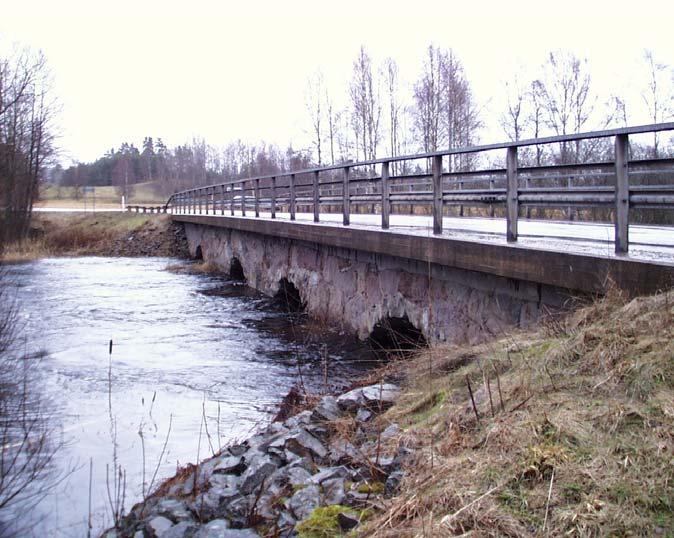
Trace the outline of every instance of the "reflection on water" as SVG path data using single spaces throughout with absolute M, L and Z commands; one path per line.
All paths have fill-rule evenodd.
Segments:
M 202 459 L 235 439 L 244 437 L 259 424 L 268 421 L 277 403 L 297 380 L 299 363 L 305 384 L 323 388 L 324 360 L 330 365 L 329 383 L 340 386 L 372 363 L 368 350 L 352 339 L 323 328 L 319 329 L 300 316 L 271 311 L 267 300 L 249 288 L 211 276 L 172 273 L 164 270 L 172 259 L 77 258 L 44 260 L 9 267 L 9 275 L 15 285 L 23 323 L 23 350 L 27 353 L 43 350 L 47 353 L 41 364 L 41 390 L 53 403 L 51 410 L 65 446 L 57 453 L 56 470 L 74 469 L 70 476 L 37 505 L 32 518 L 35 536 L 83 536 L 87 534 L 90 474 L 92 486 L 91 511 L 94 533 L 110 525 L 112 512 L 123 502 L 127 509 L 161 479 L 174 473 L 177 466 Z M 113 340 L 112 355 L 107 346 Z

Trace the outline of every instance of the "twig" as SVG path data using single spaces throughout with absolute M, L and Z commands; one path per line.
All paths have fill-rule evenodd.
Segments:
M 550 379 L 552 386 L 555 391 L 557 391 L 557 387 L 556 387 L 552 376 L 548 368 L 547 363 L 544 363 L 544 368 L 547 374 Z
M 479 423 L 480 419 L 478 411 L 475 402 L 472 389 L 468 375 L 465 376 L 466 380 L 474 412 L 476 417 L 477 422 Z
M 513 412 L 519 409 L 529 401 L 534 395 L 534 393 L 533 393 L 529 396 L 519 404 L 513 408 L 510 412 Z
M 164 456 L 167 445 L 171 431 L 172 425 L 172 413 L 169 419 L 169 424 L 165 440 L 163 445 L 162 450 L 153 474 L 152 478 L 147 490 L 149 492 L 151 491 L 160 466 L 162 460 Z
M 88 502 L 88 524 L 87 537 L 91 538 L 92 524 L 92 514 L 91 510 L 92 498 L 92 481 L 93 463 L 93 459 L 94 458 L 90 457 L 89 479 Z
M 501 388 L 500 380 L 500 376 L 498 370 L 498 369 L 494 364 L 494 369 L 496 374 L 498 391 L 499 395 L 501 410 L 503 412 L 505 412 L 505 410 L 502 393 Z
M 551 497 L 551 495 L 555 473 L 554 467 L 551 476 L 546 506 L 544 521 L 543 526 L 543 531 L 545 531 L 547 523 L 548 518 L 549 508 Z
M 453 514 L 444 516 L 441 521 L 441 525 L 445 526 L 449 525 L 450 521 L 469 508 L 491 494 L 502 486 L 504 484 L 500 484 L 493 487 L 485 493 L 461 508 Z
M 492 395 L 490 386 L 490 382 L 488 376 L 485 375 L 487 374 L 483 374 L 486 383 L 486 387 L 489 395 L 489 399 L 490 407 L 492 418 L 495 416 L 494 408 L 492 399 Z

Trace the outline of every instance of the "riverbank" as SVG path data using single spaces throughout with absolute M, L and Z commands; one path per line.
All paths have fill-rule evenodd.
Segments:
M 214 458 L 182 470 L 128 516 L 111 536 L 157 537 L 256 536 L 298 536 L 305 538 L 351 535 L 376 536 L 596 536 L 600 535 L 667 536 L 674 532 L 674 464 L 674 291 L 627 301 L 613 294 L 535 331 L 513 333 L 495 341 L 476 346 L 432 348 L 379 373 L 379 383 L 334 398 L 324 397 L 314 406 L 282 422 L 276 422 L 244 442 L 229 447 Z
M 2 258 L 5 263 L 26 261 L 47 257 L 96 255 L 97 256 L 154 256 L 188 258 L 189 254 L 182 226 L 173 224 L 169 216 L 122 213 L 36 213 L 33 217 L 28 238 L 19 243 L 8 245 Z

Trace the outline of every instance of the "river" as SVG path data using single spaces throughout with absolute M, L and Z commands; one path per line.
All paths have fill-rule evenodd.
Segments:
M 356 340 L 327 328 L 316 328 L 306 320 L 269 309 L 268 301 L 250 289 L 215 276 L 177 273 L 166 269 L 177 260 L 157 258 L 86 258 L 49 259 L 8 266 L 4 279 L 11 283 L 19 309 L 21 335 L 18 344 L 23 356 L 41 356 L 33 389 L 47 406 L 52 445 L 58 448 L 46 474 L 33 483 L 33 487 L 52 484 L 43 498 L 14 506 L 14 520 L 3 514 L 4 523 L 24 535 L 66 537 L 87 535 L 90 520 L 94 536 L 112 524 L 112 512 L 123 503 L 127 510 L 162 479 L 172 475 L 178 466 L 204 459 L 233 440 L 245 437 L 257 426 L 270 420 L 281 398 L 300 379 L 313 390 L 323 390 L 327 362 L 329 384 L 343 385 L 372 365 L 370 352 Z

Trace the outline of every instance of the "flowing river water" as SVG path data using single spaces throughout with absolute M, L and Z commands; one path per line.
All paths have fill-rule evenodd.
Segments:
M 37 363 L 38 378 L 30 389 L 39 396 L 49 417 L 50 441 L 57 449 L 46 473 L 30 487 L 49 486 L 45 495 L 20 504 L 1 515 L 6 533 L 19 532 L 23 535 L 66 537 L 87 535 L 90 520 L 92 537 L 112 524 L 112 512 L 123 502 L 127 510 L 162 479 L 172 475 L 178 466 L 204 459 L 231 441 L 245 437 L 260 424 L 269 421 L 282 397 L 300 380 L 315 390 L 322 390 L 327 369 L 329 384 L 344 385 L 372 365 L 373 354 L 356 340 L 330 329 L 311 327 L 309 322 L 271 309 L 268 301 L 249 289 L 214 276 L 175 273 L 165 269 L 176 260 L 157 258 L 85 258 L 45 259 L 7 267 L 3 278 L 11 285 L 19 309 L 21 334 L 18 344 L 23 356 L 42 356 Z

